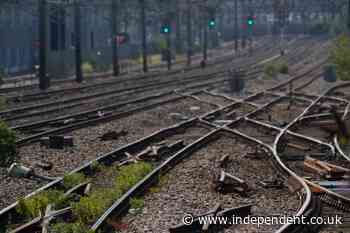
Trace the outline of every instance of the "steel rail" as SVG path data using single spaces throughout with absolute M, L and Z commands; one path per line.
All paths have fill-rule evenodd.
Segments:
M 308 184 L 304 181 L 304 180 L 291 170 L 285 165 L 284 164 L 278 155 L 277 150 L 277 146 L 279 142 L 283 135 L 287 133 L 289 129 L 290 128 L 295 124 L 313 108 L 317 103 L 321 101 L 324 96 L 325 96 L 334 89 L 336 88 L 332 87 L 326 91 L 322 94 L 315 100 L 297 117 L 285 127 L 282 130 L 277 136 L 274 143 L 274 152 L 276 156 L 279 161 L 287 170 L 292 176 L 296 178 L 301 182 L 302 182 L 303 186 Z M 312 202 L 312 194 L 310 189 L 307 189 L 306 195 L 306 199 L 304 203 L 297 216 L 301 216 L 305 213 L 306 213 Z M 280 229 L 277 233 L 288 232 L 293 232 L 293 228 L 289 225 L 286 225 Z M 341 196 L 328 190 L 328 193 L 347 202 L 350 201 L 350 199 Z M 347 84 L 342 84 L 338 86 L 337 87 L 342 87 Z
M 219 131 L 217 128 L 214 132 Z M 308 190 L 308 187 L 307 186 L 304 188 Z M 3 214 L 3 212 L 2 210 L 0 213 L 0 217 L 2 212 Z M 11 207 L 13 208 L 14 207 L 16 203 Z M 72 172 L 74 172 L 78 171 L 76 170 L 74 171 Z M 129 190 L 131 191 L 135 190 L 134 188 L 133 190 Z M 263 109 L 265 106 L 262 106 Z M 196 118 L 197 120 L 200 118 Z M 10 209 L 5 208 L 8 210 Z M 208 136 L 207 134 L 206 136 Z M 218 109 L 218 111 L 219 111 L 219 110 Z M 241 119 L 241 118 L 240 117 L 240 119 Z M 214 134 L 214 133 L 213 132 L 213 134 Z M 105 157 L 104 156 L 104 158 L 105 158 Z M 95 160 L 94 159 L 94 161 L 95 161 Z

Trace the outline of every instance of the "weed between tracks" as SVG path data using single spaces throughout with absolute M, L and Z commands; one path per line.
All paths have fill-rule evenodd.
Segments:
M 72 174 L 66 175 L 63 180 L 63 181 L 65 188 L 70 189 L 68 188 L 73 188 L 73 187 L 86 181 L 86 177 L 83 174 L 79 173 L 74 173 Z
M 31 198 L 25 200 L 21 200 L 17 208 L 17 212 L 31 218 L 37 217 L 40 213 L 43 215 L 48 204 L 53 204 L 55 209 L 58 210 L 68 206 L 72 206 L 72 218 L 70 222 L 66 223 L 59 219 L 51 227 L 53 233 L 83 233 L 90 232 L 89 229 L 90 225 L 96 221 L 113 202 L 119 198 L 148 174 L 152 171 L 153 168 L 151 164 L 145 162 L 141 162 L 120 167 L 105 168 L 111 170 L 116 170 L 117 175 L 110 188 L 96 188 L 90 195 L 82 197 L 77 203 L 75 198 L 65 197 L 63 191 L 52 190 L 43 192 Z M 73 187 L 82 182 L 86 181 L 86 178 L 81 174 L 75 174 L 64 177 L 64 187 Z M 139 209 L 143 207 L 144 203 L 143 199 L 133 199 L 131 202 L 132 208 Z
M 67 198 L 64 197 L 64 193 L 62 191 L 54 190 L 48 190 L 50 191 L 45 191 L 31 198 L 25 200 L 23 199 L 20 200 L 16 209 L 16 211 L 22 215 L 26 216 L 28 218 L 33 218 L 37 217 L 40 213 L 44 213 L 46 208 L 48 204 L 52 204 L 58 209 L 66 205 L 67 205 Z
M 7 167 L 17 159 L 16 142 L 16 137 L 15 132 L 10 129 L 4 122 L 0 121 L 0 167 Z
M 267 65 L 264 69 L 264 77 L 267 79 L 275 78 L 279 73 L 282 74 L 288 74 L 289 72 L 289 67 L 287 63 L 282 62 L 280 63 L 274 63 Z

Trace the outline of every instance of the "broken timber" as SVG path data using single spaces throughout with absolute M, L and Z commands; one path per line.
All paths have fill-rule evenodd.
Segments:
M 243 195 L 246 195 L 249 190 L 248 185 L 241 179 L 223 171 L 221 171 L 219 179 L 215 181 L 215 190 L 219 192 L 226 193 L 237 192 Z
M 348 169 L 338 166 L 322 161 L 310 157 L 306 157 L 306 159 L 304 162 L 304 169 L 308 171 L 308 172 L 315 173 L 327 179 L 341 179 L 345 177 L 343 176 L 350 173 L 350 169 Z

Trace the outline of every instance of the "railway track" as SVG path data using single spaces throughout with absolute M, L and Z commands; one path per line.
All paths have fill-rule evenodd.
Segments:
M 81 86 L 64 88 L 45 91 L 25 93 L 17 92 L 16 95 L 9 95 L 7 99 L 10 105 L 13 101 L 16 106 L 23 104 L 25 107 L 28 103 L 36 101 L 40 103 L 44 101 L 54 100 L 69 96 L 73 98 L 85 93 L 97 92 L 97 90 L 101 90 L 106 91 L 106 89 L 112 90 L 119 87 L 126 88 L 135 83 L 135 82 L 147 84 L 147 81 L 159 81 L 162 77 L 181 73 L 186 72 L 186 73 L 200 69 L 198 65 L 195 66 L 180 69 L 176 69 L 171 71 L 155 73 L 152 73 L 148 75 L 139 75 L 135 77 L 128 77 L 121 79 L 116 80 L 114 77 L 114 79 L 85 85 Z M 231 54 L 213 58 L 208 64 L 208 67 L 217 66 L 218 64 L 236 58 Z M 258 52 L 264 48 L 266 48 L 268 43 L 266 42 L 256 48 Z M 241 59 L 249 60 L 249 57 L 242 57 L 237 59 Z
M 124 97 L 128 97 L 134 93 L 142 93 L 143 90 L 149 88 L 150 90 L 167 85 L 177 85 L 186 83 L 184 82 L 178 82 L 171 78 L 170 81 L 152 82 L 148 85 L 145 86 L 144 84 L 134 87 L 126 88 L 124 87 L 114 90 L 108 92 L 104 91 L 103 93 L 91 94 L 80 97 L 63 99 L 63 100 L 56 101 L 37 104 L 39 105 L 27 106 L 22 108 L 12 109 L 6 111 L 0 112 L 3 118 L 11 124 L 22 124 L 28 121 L 33 121 L 32 117 L 37 117 L 39 118 L 45 114 L 52 114 L 52 116 L 73 111 L 79 111 L 79 109 L 89 109 L 93 106 L 98 106 L 100 103 L 104 105 L 108 104 L 108 101 L 112 102 L 116 98 L 120 99 Z M 221 72 L 225 75 L 225 71 L 219 71 L 217 72 L 209 72 L 207 79 L 211 75 L 217 75 Z M 251 74 L 253 78 L 254 76 L 260 72 L 258 68 L 257 71 L 253 71 Z M 192 77 L 194 81 L 197 76 L 195 75 L 189 76 L 189 82 Z M 46 110 L 40 110 L 40 108 L 46 108 Z M 202 74 L 197 77 L 203 77 L 203 74 Z
M 213 105 L 202 103 L 193 99 L 180 96 L 172 98 L 168 98 L 163 101 L 158 101 L 145 106 L 143 101 L 141 107 L 130 109 L 115 115 L 107 116 L 105 120 L 107 123 L 93 125 L 93 120 L 65 127 L 60 128 L 54 132 L 50 131 L 48 135 L 56 135 L 60 132 L 73 137 L 74 141 L 74 147 L 68 147 L 63 150 L 56 150 L 42 146 L 42 142 L 34 142 L 27 145 L 22 145 L 18 152 L 22 163 L 27 166 L 34 167 L 36 162 L 54 162 L 54 167 L 48 173 L 43 170 L 37 171 L 42 175 L 47 175 L 53 177 L 62 175 L 87 161 L 95 158 L 101 153 L 110 151 L 123 145 L 132 142 L 162 128 L 172 125 L 179 121 L 184 120 L 183 117 L 190 118 L 206 112 L 215 109 Z M 30 187 L 23 186 L 18 188 L 9 186 L 6 192 L 2 192 L 4 197 L 8 196 L 11 192 L 15 193 L 30 192 Z M 126 132 L 126 135 L 105 141 L 101 140 L 104 134 L 111 131 L 117 133 Z M 37 140 L 46 135 L 40 134 L 30 137 Z M 14 195 L 6 200 L 8 204 L 16 199 Z M 17 178 L 13 178 L 10 183 L 16 182 Z M 102 123 L 99 118 L 97 123 Z M 24 139 L 21 143 L 28 140 Z
M 330 188 L 325 188 L 316 184 L 322 185 L 322 182 L 325 182 L 325 179 L 317 176 L 316 177 L 314 172 L 310 173 L 302 169 L 300 162 L 293 162 L 295 166 L 294 165 L 294 170 L 302 176 L 309 176 L 311 180 L 307 183 L 312 187 L 314 191 L 320 198 L 323 202 L 332 206 L 334 215 L 341 214 L 340 209 L 343 211 L 348 212 L 349 200 L 342 192 L 338 193 Z M 339 151 L 339 146 L 333 147 L 329 143 L 327 147 L 333 149 L 333 151 L 329 151 L 326 153 L 322 150 L 323 146 L 313 146 L 312 149 L 313 150 L 317 149 L 316 155 L 324 155 L 317 159 L 321 160 L 331 164 L 340 165 L 344 167 L 348 167 L 349 165 L 347 159 L 341 157 L 337 159 L 334 155 L 334 149 L 338 149 Z M 308 114 L 313 114 L 315 110 L 319 107 L 317 103 L 325 102 L 325 96 L 329 97 L 329 94 L 334 93 L 338 88 L 342 88 L 348 84 L 340 84 L 337 88 L 335 87 L 331 88 L 326 92 L 320 95 L 317 99 L 313 100 L 312 104 L 308 107 L 300 117 L 302 117 Z M 344 230 L 349 229 L 349 225 L 346 219 L 343 224 L 339 226 L 334 225 L 329 225 L 325 227 L 320 232 L 331 232 Z M 322 140 L 327 142 L 331 141 L 331 135 L 328 135 L 323 132 L 323 134 L 316 134 L 317 136 L 321 136 Z M 321 212 L 322 216 L 328 216 L 329 214 L 330 208 L 326 206 L 324 211 Z M 342 103 L 337 108 L 345 111 L 347 105 L 344 106 L 343 100 L 338 101 Z M 291 128 L 301 119 L 297 119 L 297 120 L 291 123 L 287 128 Z M 315 120 L 319 117 L 316 115 L 311 115 L 307 120 L 307 121 L 311 120 L 315 116 Z M 324 113 L 324 108 L 318 112 L 320 113 Z M 315 144 L 318 145 L 323 145 L 320 141 Z M 334 98 L 331 102 L 334 104 Z M 329 108 L 325 110 L 329 112 Z M 307 142 L 306 145 L 310 145 Z M 345 213 L 345 218 L 347 215 Z
M 52 122 L 64 120 L 73 118 L 77 117 L 81 117 L 82 114 L 78 113 L 79 114 L 75 114 L 61 117 L 55 118 L 50 121 L 40 121 L 36 123 L 26 124 L 20 125 L 13 128 L 16 130 L 23 130 L 34 127 L 34 125 L 42 125 L 49 124 Z M 39 116 L 37 117 L 42 117 L 42 115 L 46 112 L 48 112 L 60 110 L 61 115 L 63 110 L 64 112 L 64 108 L 59 107 L 61 108 L 56 108 L 48 110 L 49 111 L 39 112 L 35 112 L 28 114 L 23 114 L 16 116 L 10 116 L 13 120 L 22 118 L 23 117 L 28 117 L 28 121 L 29 120 L 34 120 L 30 118 L 29 117 Z M 99 111 L 107 111 L 112 110 L 113 106 L 118 107 L 120 107 L 120 104 L 114 104 L 116 105 L 112 105 L 102 108 L 97 108 L 97 109 L 85 112 L 87 114 L 93 115 L 95 113 Z M 144 92 L 143 88 L 140 92 Z M 75 107 L 80 107 L 79 103 L 78 106 Z
M 29 120 L 34 121 L 33 117 L 37 116 L 39 121 L 32 123 L 27 124 L 25 123 L 12 128 L 18 130 L 24 131 L 29 129 L 33 130 L 34 127 L 38 127 L 50 125 L 52 123 L 54 123 L 71 119 L 79 118 L 83 118 L 84 120 L 84 115 L 87 115 L 87 118 L 89 118 L 89 115 L 92 116 L 96 115 L 98 111 L 110 111 L 116 108 L 118 108 L 124 105 L 123 103 L 131 103 L 134 101 L 125 101 L 119 104 L 113 104 L 83 112 L 80 113 L 63 116 L 47 120 L 41 120 L 39 119 L 43 117 L 44 112 L 49 113 L 53 111 L 61 111 L 58 113 L 62 114 L 62 110 L 64 113 L 64 108 L 60 108 L 62 107 L 52 109 L 42 112 L 40 111 L 27 114 L 21 114 L 17 116 L 12 116 L 12 119 L 16 121 L 16 119 L 20 121 L 19 119 L 22 118 L 27 118 L 27 120 Z M 140 93 L 144 93 L 145 89 L 144 88 L 140 90 Z M 73 105 L 77 105 L 76 108 L 81 108 L 80 104 L 75 104 Z M 219 80 L 217 83 L 224 81 L 225 80 Z M 137 98 L 136 101 L 138 100 L 142 100 L 142 98 Z M 211 83 L 216 84 L 215 80 Z M 154 88 L 150 88 L 151 93 L 153 89 Z M 145 97 L 146 101 L 149 97 Z M 209 82 L 207 83 L 203 83 L 206 84 L 210 84 Z M 128 95 L 129 99 L 130 95 Z M 86 107 L 89 108 L 89 106 Z M 23 121 L 26 122 L 26 120 Z
M 161 229 L 161 232 L 165 232 L 168 230 L 170 219 L 174 219 L 174 216 L 179 218 L 179 214 L 168 214 L 173 210 L 177 213 L 181 212 L 182 209 L 178 209 L 176 204 L 171 207 L 165 208 L 166 204 L 163 203 L 169 203 L 170 206 L 173 203 L 183 203 L 182 206 L 190 206 L 183 208 L 188 211 L 191 210 L 193 214 L 193 208 L 197 206 L 197 212 L 198 210 L 199 203 L 203 203 L 203 201 L 197 201 L 197 199 L 192 199 L 192 196 L 197 197 L 199 193 L 208 193 L 208 183 L 207 179 L 202 180 L 204 175 L 204 177 L 209 176 L 202 173 L 196 171 L 193 166 L 202 168 L 207 171 L 208 166 L 207 157 L 205 153 L 209 153 L 208 161 L 215 161 L 215 155 L 219 153 L 216 150 L 212 151 L 205 146 L 204 154 L 196 155 L 201 157 L 200 164 L 201 164 L 203 160 L 204 165 L 199 165 L 198 162 L 191 163 L 191 159 L 188 163 L 188 167 L 189 171 L 194 171 L 190 178 L 194 179 L 193 183 L 187 181 L 189 180 L 185 178 L 192 172 L 187 172 L 182 169 L 186 169 L 186 165 L 182 165 L 177 171 L 172 174 L 185 174 L 184 176 L 180 175 L 179 179 L 169 178 L 173 181 L 171 186 L 165 185 L 164 189 L 165 189 L 164 194 L 160 193 L 160 195 L 155 194 L 151 194 L 145 199 L 149 201 L 146 207 L 147 209 L 145 213 L 143 213 L 134 220 L 132 216 L 128 216 L 133 220 L 131 220 L 126 217 L 126 221 L 131 223 L 131 227 L 124 231 L 127 232 L 138 232 L 148 230 L 155 230 L 151 227 L 157 226 L 157 230 Z M 120 201 L 119 201 L 108 210 L 108 214 L 104 215 L 101 219 L 97 221 L 93 227 L 93 229 L 103 229 L 103 233 L 109 231 L 113 229 L 113 227 L 123 226 L 127 226 L 129 225 L 118 222 L 114 222 L 121 213 L 117 210 L 123 209 Z M 252 137 L 246 136 L 236 131 L 227 129 L 225 131 L 239 135 L 266 146 L 268 148 L 270 147 L 255 138 L 256 136 Z M 184 190 L 192 190 L 192 188 L 197 195 L 187 196 L 187 193 L 192 193 L 188 191 L 184 192 Z M 163 209 L 171 211 L 162 212 L 163 214 L 158 218 L 154 214 L 160 213 Z M 237 169 L 244 167 L 241 163 L 233 169 L 237 174 Z M 213 195 L 215 197 L 209 197 L 205 196 L 203 200 L 207 200 L 205 203 L 208 203 L 208 200 L 217 198 Z M 220 154 L 225 154 L 225 149 L 223 152 L 222 146 L 218 146 Z M 206 205 L 207 206 L 202 207 L 204 212 L 209 210 L 210 206 Z M 169 195 L 166 195 L 165 192 L 173 193 L 176 195 L 171 195 L 171 202 L 169 199 Z M 153 205 L 148 205 L 155 202 L 156 203 L 159 202 L 164 204 L 158 204 L 161 206 L 157 208 L 157 204 Z M 242 150 L 243 151 L 247 151 L 247 148 L 243 149 L 239 147 L 238 150 L 240 154 Z M 174 197 L 180 193 L 184 193 L 184 195 L 180 195 L 179 200 Z M 229 145 L 235 144 L 237 146 L 237 140 L 233 141 L 235 142 L 227 143 Z M 159 219 L 160 222 L 156 222 L 153 226 L 152 222 Z M 190 186 L 194 184 L 200 184 L 195 188 L 192 186 Z M 197 180 L 198 175 L 195 173 L 199 173 L 200 180 Z M 146 221 L 151 217 L 153 221 Z M 254 113 L 254 112 L 247 114 L 246 117 Z M 110 221 L 106 221 L 108 215 Z M 235 149 L 231 148 L 230 152 L 232 149 L 235 154 Z M 225 200 L 219 199 L 222 201 L 226 204 Z M 243 118 L 237 119 L 236 117 L 236 121 L 238 121 Z M 263 133 L 263 136 L 266 137 L 266 133 Z M 215 202 L 209 201 L 212 205 Z M 254 178 L 252 182 L 257 180 Z M 232 205 L 232 201 L 228 203 Z M 175 184 L 180 183 L 180 186 Z M 242 157 L 241 159 L 237 161 L 242 161 Z M 134 231 L 132 227 L 136 228 L 136 231 L 134 228 Z M 262 109 L 266 106 L 259 108 Z M 211 114 L 215 116 L 215 113 Z M 271 151 L 273 149 L 270 146 Z M 265 177 L 264 175 L 259 177 Z M 137 195 L 135 192 L 133 195 Z M 194 213 L 198 215 L 200 213 Z M 124 232 L 122 228 L 121 232 Z M 272 139 L 275 137 L 273 135 Z M 238 198 L 235 196 L 236 200 Z M 202 200 L 200 197 L 199 200 Z M 143 219 L 146 219 L 144 222 Z M 265 172 L 268 170 L 264 170 Z M 265 214 L 259 213 L 263 215 Z
M 137 99 L 133 101 L 126 101 L 125 103 L 117 104 L 81 113 L 65 116 L 51 120 L 46 120 L 20 126 L 14 127 L 15 130 L 19 131 L 28 132 L 25 134 L 19 134 L 23 137 L 18 141 L 18 145 L 21 145 L 27 143 L 44 136 L 62 131 L 66 128 L 75 128 L 75 125 L 80 126 L 84 126 L 89 124 L 93 122 L 97 122 L 101 120 L 97 115 L 98 112 L 104 112 L 108 111 L 111 116 L 107 116 L 106 119 L 102 117 L 104 122 L 107 119 L 115 119 L 114 115 L 115 116 L 122 116 L 128 113 L 123 113 L 123 107 L 132 104 L 142 103 L 147 105 L 147 103 L 154 101 L 158 101 L 157 98 L 165 96 L 166 99 L 168 95 L 171 95 L 171 92 L 167 92 L 156 95 L 152 95 L 148 97 Z M 227 97 L 223 100 L 229 102 L 233 100 Z M 206 94 L 207 97 L 209 93 L 202 92 L 198 94 L 202 95 Z M 212 94 L 210 94 L 211 98 L 219 98 Z M 135 108 L 132 108 L 131 113 L 134 112 Z M 113 112 L 110 111 L 116 109 L 118 110 Z M 204 83 L 205 87 L 209 83 Z M 211 104 L 216 104 L 219 102 L 214 102 Z M 199 87 L 204 85 L 200 83 Z M 141 110 L 145 108 L 140 107 Z M 152 104 L 149 105 L 153 106 Z
M 16 86 L 15 83 L 22 83 L 22 80 L 16 80 L 10 79 L 5 81 L 5 84 L 12 83 L 16 87 L 7 87 L 0 88 L 0 93 L 7 94 L 11 92 L 16 93 L 22 93 L 18 96 L 24 96 L 26 94 L 21 92 L 24 90 L 29 92 L 37 91 L 37 83 L 33 84 Z M 51 84 L 54 84 L 50 87 L 55 90 L 53 90 L 42 93 L 36 93 L 39 95 L 45 95 L 49 92 L 53 91 L 53 93 L 58 89 L 62 88 L 66 88 L 70 89 L 70 87 L 76 85 L 74 77 L 62 80 L 51 80 Z M 129 72 L 134 73 L 136 72 L 135 78 L 144 78 L 150 76 L 154 76 L 160 72 L 159 68 L 164 68 L 167 66 L 163 64 L 157 65 L 150 65 L 150 75 L 139 75 L 136 73 L 142 70 L 141 68 L 135 69 L 130 70 L 127 72 L 122 73 L 121 77 L 124 77 L 126 75 L 130 75 Z M 107 73 L 88 75 L 86 75 L 86 79 L 87 85 L 92 84 L 96 85 L 101 81 L 108 81 L 112 74 L 107 72 Z M 235 46 L 231 43 L 228 43 L 221 48 L 207 51 L 209 56 L 209 60 L 216 59 L 220 56 L 217 55 L 218 52 L 224 52 L 228 50 L 233 50 Z M 177 67 L 184 64 L 187 61 L 181 60 L 182 61 L 177 61 L 173 64 L 174 69 L 171 73 L 181 70 L 184 67 Z M 254 43 L 254 46 L 261 44 L 265 44 L 271 40 L 268 36 L 264 36 Z M 202 58 L 202 54 L 192 56 L 192 63 L 197 67 Z M 248 51 L 240 50 L 241 55 L 244 56 L 248 53 Z M 166 72 L 161 74 L 164 75 L 170 72 Z M 36 79 L 38 78 L 34 77 L 30 80 Z
M 123 87 L 115 89 L 111 91 L 104 91 L 100 93 L 94 94 L 89 94 L 84 96 L 73 98 L 69 98 L 61 100 L 48 102 L 30 106 L 7 110 L 0 113 L 3 119 L 10 121 L 14 121 L 14 125 L 18 120 L 27 118 L 33 116 L 42 115 L 46 113 L 54 113 L 62 110 L 67 111 L 71 109 L 73 110 L 80 106 L 83 108 L 86 104 L 86 109 L 91 107 L 87 106 L 90 104 L 95 105 L 99 103 L 103 103 L 107 100 L 119 99 L 128 97 L 132 94 L 137 94 L 149 90 L 151 91 L 156 89 L 174 86 L 184 85 L 192 82 L 196 82 L 207 79 L 216 75 L 225 75 L 226 71 L 221 69 L 212 70 L 206 75 L 202 73 L 198 75 L 194 74 L 187 74 L 185 78 L 180 79 L 172 77 L 167 80 L 163 80 L 159 81 L 155 80 L 152 81 L 148 84 L 140 84 L 127 88 Z M 254 71 L 250 74 L 253 76 L 260 72 Z
M 242 140 L 249 141 L 247 148 L 251 148 L 251 143 L 262 145 L 268 152 L 263 156 L 269 156 L 274 164 L 274 167 L 280 169 L 285 176 L 292 176 L 304 187 L 305 195 L 302 196 L 302 206 L 289 214 L 294 215 L 301 215 L 307 210 L 311 211 L 311 215 L 317 214 L 316 207 L 312 207 L 314 204 L 309 191 L 301 179 L 292 175 L 291 171 L 286 169 L 278 158 L 275 137 L 281 139 L 286 132 L 295 141 L 295 137 L 308 141 L 313 140 L 301 134 L 297 134 L 288 131 L 291 125 L 305 115 L 305 111 L 301 111 L 293 117 L 289 117 L 286 121 L 287 127 L 268 125 L 269 122 L 262 122 L 256 119 L 254 120 L 249 118 L 250 115 L 254 116 L 258 112 L 273 105 L 281 100 L 288 99 L 288 95 L 281 97 L 281 91 L 286 90 L 281 87 L 289 85 L 290 81 L 287 81 L 276 87 L 269 89 L 268 93 L 262 93 L 254 95 L 243 101 L 225 106 L 226 104 L 220 106 L 220 102 L 230 101 L 234 100 L 227 96 L 221 96 L 216 93 L 206 91 L 202 91 L 192 94 L 192 99 L 202 103 L 213 104 L 220 108 L 209 113 L 199 118 L 204 120 L 194 119 L 171 128 L 162 130 L 137 142 L 103 155 L 95 160 L 101 162 L 106 165 L 109 165 L 120 162 L 125 158 L 125 151 L 132 151 L 132 153 L 142 152 L 146 147 L 164 141 L 171 134 L 178 131 L 174 128 L 189 124 L 185 128 L 190 128 L 194 121 L 196 126 L 200 125 L 200 128 L 206 128 L 207 131 L 188 135 L 183 138 L 195 138 L 185 142 L 187 146 L 177 151 L 170 157 L 161 162 L 153 164 L 156 168 L 146 177 L 124 195 L 116 202 L 107 211 L 93 226 L 94 229 L 99 228 L 106 230 L 116 226 L 113 222 L 107 222 L 106 219 L 111 216 L 119 216 L 119 212 L 128 207 L 131 196 L 137 196 L 145 189 L 158 180 L 159 176 L 165 174 L 176 164 L 181 162 L 184 157 L 192 156 L 193 152 L 196 151 L 202 147 L 206 147 L 209 142 L 215 140 L 219 137 L 231 138 L 235 142 Z M 303 103 L 302 108 L 309 110 L 315 108 L 315 102 L 320 100 L 317 95 L 313 100 L 309 100 L 310 106 L 306 105 L 301 96 L 295 99 L 293 104 L 298 104 Z M 1 219 L 6 222 L 11 215 L 12 220 L 17 219 L 15 213 L 10 214 L 13 209 L 14 205 L 0 212 Z M 75 172 L 84 170 L 87 174 L 92 166 L 92 160 L 81 168 L 75 170 Z M 293 229 L 297 226 L 280 226 L 280 229 L 272 228 L 278 232 L 287 232 L 286 229 Z M 55 187 L 60 188 L 60 178 L 43 188 Z M 12 222 L 11 228 L 16 228 L 24 222 L 19 218 L 18 222 Z M 312 83 L 303 79 L 300 86 Z M 229 123 L 225 116 L 227 113 L 231 113 Z M 260 188 L 254 185 L 258 197 Z M 328 101 L 334 103 L 334 99 L 330 98 L 324 98 Z M 236 164 L 232 164 L 233 172 L 237 169 Z M 262 128 L 255 133 L 258 124 Z M 238 164 L 243 167 L 249 170 L 249 167 L 242 164 Z M 212 155 L 204 157 L 211 161 Z M 254 178 L 249 178 L 249 183 L 253 183 Z M 238 154 L 231 158 L 241 158 Z M 181 133 L 177 138 L 182 139 Z M 271 164 L 266 164 L 262 166 L 271 166 Z M 293 232 L 304 232 L 297 228 L 299 230 Z M 294 82 L 299 79 L 296 78 L 292 81 Z M 318 145 L 321 142 L 313 142 Z M 207 209 L 211 207 L 207 206 L 203 210 Z M 230 128 L 225 127 L 228 123 Z M 231 202 L 225 207 L 232 205 Z M 150 139 L 149 144 L 145 142 Z M 260 214 L 269 214 L 267 213 L 262 213 L 256 212 Z M 163 134 L 163 136 L 158 135 L 157 133 Z M 321 109 L 321 105 L 316 107 Z M 273 175 L 268 178 L 274 178 Z

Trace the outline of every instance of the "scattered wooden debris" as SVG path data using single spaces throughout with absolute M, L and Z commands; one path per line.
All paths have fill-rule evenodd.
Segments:
M 36 162 L 34 165 L 37 167 L 47 171 L 51 170 L 53 168 L 53 164 L 50 162 Z
M 52 212 L 52 205 L 50 204 L 48 204 L 45 211 L 45 215 L 43 220 L 42 223 L 42 233 L 48 233 L 49 231 L 48 226 L 49 228 L 50 221 L 51 221 L 53 217 L 51 216 L 50 216 Z
M 219 179 L 215 180 L 214 183 L 215 190 L 218 192 L 225 193 L 229 193 L 236 192 L 242 195 L 246 196 L 248 191 L 249 191 L 248 185 L 241 179 L 223 171 L 221 171 Z
M 18 233 L 39 232 L 45 232 L 47 233 L 49 229 L 48 228 L 50 221 L 55 218 L 61 216 L 71 213 L 71 207 L 68 207 L 60 210 L 54 211 L 56 210 L 52 210 L 52 205 L 50 204 L 46 207 L 45 216 L 43 216 L 40 212 L 40 215 L 34 219 L 27 223 L 22 225 L 15 229 L 9 232 L 12 233 Z
M 40 231 L 41 228 L 40 223 L 42 218 L 40 214 L 39 216 L 35 218 L 29 222 L 20 226 L 17 228 L 9 232 L 12 233 L 21 233 L 36 232 Z
M 123 130 L 122 130 L 118 132 L 114 131 L 109 131 L 101 136 L 100 139 L 102 141 L 118 140 L 121 137 L 125 137 L 128 133 L 127 131 Z
M 322 161 L 310 157 L 306 157 L 305 161 L 304 162 L 304 169 L 312 173 L 315 173 L 329 180 L 334 180 L 343 179 L 345 174 L 349 174 L 350 173 L 350 169 L 348 169 L 338 166 Z
M 86 194 L 87 189 L 92 189 L 91 188 L 91 183 L 89 182 L 84 182 L 82 183 L 77 185 L 73 187 L 64 193 L 65 198 L 66 197 L 68 197 L 72 194 L 77 194 L 81 196 L 87 195 Z M 91 190 L 87 190 L 89 191 Z
M 289 147 L 302 151 L 306 152 L 312 150 L 310 149 L 312 148 L 301 145 L 293 143 L 288 142 L 287 145 Z
M 227 167 L 228 163 L 229 165 L 230 160 L 230 156 L 228 155 L 224 155 L 224 157 L 223 155 L 219 161 L 219 167 L 221 168 L 223 168 Z
M 168 142 L 164 141 L 159 143 L 155 145 L 149 146 L 147 148 L 135 155 L 133 155 L 125 151 L 126 159 L 120 162 L 118 166 L 122 166 L 131 163 L 136 163 L 139 161 L 157 161 L 161 160 L 164 155 L 168 153 L 173 153 L 178 151 L 184 147 L 185 147 L 184 142 L 183 140 L 179 140 L 169 145 L 165 144 Z
M 62 149 L 65 147 L 73 147 L 74 145 L 74 138 L 71 136 L 55 135 L 51 135 L 53 136 L 46 137 L 42 137 L 40 140 L 41 146 L 45 146 L 54 149 Z
M 250 159 L 259 160 L 266 158 L 266 150 L 264 148 L 257 146 L 256 146 L 254 150 L 255 151 L 247 151 L 245 155 L 242 157 Z
M 214 217 L 216 216 L 218 212 L 222 210 L 220 202 L 219 204 L 217 204 L 211 212 L 212 212 L 212 213 L 205 215 L 209 217 Z M 213 225 L 212 225 L 208 222 L 202 226 L 202 232 L 210 232 L 210 228 L 211 229 Z
M 159 161 L 165 154 L 180 150 L 181 149 L 184 147 L 184 141 L 182 140 L 180 140 L 173 143 L 174 144 L 167 145 L 164 143 L 160 143 L 157 145 L 152 146 L 148 147 L 143 151 L 139 153 L 136 157 L 141 160 L 148 161 Z
M 273 179 L 275 180 L 265 181 L 261 181 L 259 182 L 264 188 L 269 189 L 269 188 L 280 189 L 284 188 L 284 181 L 280 179 Z
M 91 183 L 88 183 L 85 188 L 84 191 L 83 195 L 84 194 L 86 196 L 90 195 L 91 191 L 92 185 Z
M 189 119 L 188 117 L 180 113 L 170 113 L 169 115 L 173 120 L 177 120 L 184 121 Z

